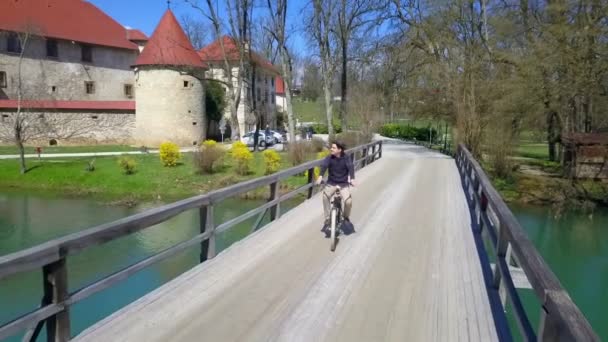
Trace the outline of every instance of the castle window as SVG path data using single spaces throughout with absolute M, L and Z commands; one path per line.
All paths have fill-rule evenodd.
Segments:
M 184 88 L 188 88 L 189 84 L 189 81 L 183 81 L 183 86 Z
M 8 34 L 7 45 L 7 51 L 10 52 L 17 53 L 21 53 L 22 50 L 21 43 L 20 39 L 16 33 L 10 33 Z
M 88 45 L 81 45 L 81 60 L 84 62 L 91 62 L 93 61 L 92 52 L 92 46 Z
M 192 125 L 195 126 L 197 125 L 197 122 L 192 122 Z
M 98 116 L 96 115 L 92 115 L 91 118 L 94 119 L 98 119 Z
M 86 94 L 94 94 L 95 92 L 95 83 L 90 81 L 85 81 L 85 88 Z
M 129 97 L 129 98 L 133 97 L 133 85 L 131 84 L 125 84 L 124 87 L 124 92 L 125 96 Z
M 54 92 L 52 93 L 56 92 L 57 88 L 56 86 L 51 86 L 51 92 Z
M 51 39 L 47 39 L 46 42 L 46 52 L 48 57 L 53 57 L 57 58 L 58 56 L 58 44 L 57 40 Z
M 0 88 L 6 88 L 7 86 L 7 77 L 6 72 L 2 71 L 0 71 Z

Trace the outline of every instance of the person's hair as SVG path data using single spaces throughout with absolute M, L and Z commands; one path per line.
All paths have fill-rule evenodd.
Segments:
M 341 155 L 344 156 L 345 154 L 346 147 L 345 144 L 339 141 L 333 141 L 330 146 L 334 144 L 341 150 Z

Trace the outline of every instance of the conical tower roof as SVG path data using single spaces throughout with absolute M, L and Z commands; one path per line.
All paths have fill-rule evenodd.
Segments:
M 194 48 L 175 17 L 172 11 L 168 9 L 163 16 L 149 41 L 137 59 L 134 66 L 153 65 L 187 66 L 190 67 L 206 67 L 197 52 Z

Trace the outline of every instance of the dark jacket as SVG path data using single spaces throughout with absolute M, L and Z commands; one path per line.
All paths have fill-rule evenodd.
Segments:
M 354 167 L 350 157 L 344 154 L 342 157 L 337 157 L 330 155 L 323 160 L 320 171 L 320 175 L 323 176 L 326 170 L 328 171 L 328 178 L 327 183 L 330 185 L 348 185 L 348 176 L 351 180 L 355 180 Z

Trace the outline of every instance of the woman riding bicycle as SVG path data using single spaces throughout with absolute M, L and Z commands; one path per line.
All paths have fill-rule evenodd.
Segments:
M 328 227 L 330 223 L 330 204 L 331 198 L 339 186 L 342 199 L 343 199 L 344 217 L 346 221 L 350 222 L 350 214 L 352 206 L 352 199 L 349 186 L 355 186 L 354 180 L 355 178 L 354 166 L 350 158 L 344 153 L 345 147 L 343 143 L 339 142 L 332 142 L 330 150 L 330 155 L 324 159 L 321 165 L 320 174 L 317 180 L 317 184 L 321 184 L 324 175 L 327 169 L 328 173 L 327 185 L 323 191 L 323 197 L 324 215 L 325 219 L 324 228 Z

